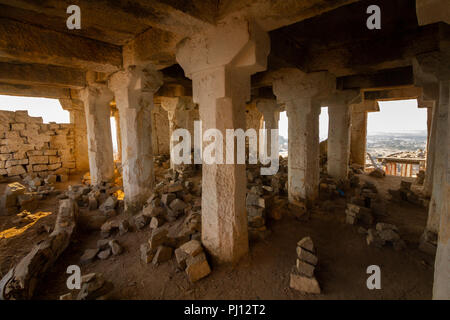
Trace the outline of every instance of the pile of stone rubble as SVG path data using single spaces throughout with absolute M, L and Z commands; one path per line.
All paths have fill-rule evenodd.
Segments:
M 411 189 L 412 183 L 412 182 L 402 180 L 401 183 L 400 188 L 397 190 L 389 189 L 388 191 L 391 197 L 391 200 L 399 202 L 400 201 L 405 201 L 414 204 L 418 206 L 428 207 L 429 201 L 430 200 L 423 198 L 420 194 L 415 192 Z
M 105 300 L 109 298 L 114 286 L 110 281 L 105 280 L 101 273 L 91 273 L 81 276 L 81 288 L 76 296 L 72 291 L 59 297 L 60 300 Z
M 16 182 L 9 183 L 6 187 L 5 193 L 0 197 L 0 215 L 13 215 L 23 211 L 34 211 L 38 206 L 40 201 L 51 195 L 59 195 L 61 191 L 55 190 L 54 184 L 58 181 L 61 182 L 67 181 L 67 175 L 59 175 L 53 174 L 47 175 L 44 179 L 34 174 L 29 174 L 24 177 L 22 183 Z
M 314 271 L 318 261 L 315 251 L 312 239 L 309 237 L 305 237 L 298 242 L 296 250 L 297 256 L 296 264 L 293 268 L 290 275 L 290 287 L 303 293 L 320 294 L 321 290 L 319 284 L 314 275 Z
M 395 225 L 386 223 L 377 223 L 375 228 L 371 228 L 368 230 L 366 240 L 368 245 L 378 247 L 382 247 L 389 244 L 393 246 L 393 248 L 397 251 L 403 250 L 406 246 L 405 242 L 401 238 L 399 234 L 398 229 Z

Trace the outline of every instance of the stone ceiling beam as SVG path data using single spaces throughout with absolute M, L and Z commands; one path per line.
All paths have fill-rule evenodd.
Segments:
M 399 34 L 393 34 L 389 37 L 381 37 L 347 43 L 340 44 L 332 48 L 326 47 L 310 50 L 305 58 L 305 65 L 308 72 L 314 72 L 320 70 L 327 70 L 338 77 L 355 74 L 376 72 L 377 70 L 410 66 L 411 64 L 411 59 L 417 55 L 428 52 L 439 51 L 442 43 L 450 40 L 450 26 L 441 23 L 421 27 L 414 32 Z
M 392 87 L 412 85 L 414 84 L 414 79 L 413 70 L 411 66 L 398 68 L 382 70 L 378 72 L 369 74 L 360 74 L 348 76 L 341 77 L 337 78 L 337 87 L 339 90 L 362 89 L 375 88 Z
M 229 0 L 227 1 L 220 1 L 220 9 L 219 20 L 226 17 L 234 16 L 244 16 L 257 22 L 264 30 L 269 31 L 307 19 L 314 17 L 321 14 L 335 9 L 339 7 L 359 1 L 360 0 L 337 0 L 331 1 L 327 0 L 307 1 L 283 1 L 261 0 L 256 1 L 252 0 Z
M 29 63 L 35 63 L 64 66 L 96 71 L 101 72 L 113 72 L 119 69 L 122 65 L 122 51 L 120 47 L 93 40 L 87 39 L 82 37 L 69 35 L 39 28 L 34 26 L 6 19 L 0 18 L 0 59 L 4 60 L 6 59 Z
M 37 97 L 59 99 L 71 99 L 71 90 L 67 88 L 61 88 L 45 86 L 37 85 L 13 84 L 4 83 L 0 83 L 0 95 L 24 96 L 29 97 Z
M 450 25 L 450 6 L 448 0 L 416 0 L 416 11 L 419 25 L 425 25 L 437 22 L 445 22 Z
M 88 0 L 79 0 L 75 2 L 81 9 L 83 25 L 101 30 L 113 29 L 117 29 L 117 24 L 126 30 L 130 27 L 126 25 L 139 23 L 184 35 L 191 35 L 204 29 L 211 25 L 215 16 L 214 11 L 214 3 L 210 1 L 195 1 L 191 3 L 183 1 L 169 1 L 171 0 L 158 1 L 154 0 L 150 1 L 143 0 L 129 1 L 116 1 L 100 0 L 96 1 Z M 15 0 L 0 0 L 0 2 L 6 5 L 47 15 L 61 18 L 63 27 L 68 16 L 66 10 L 68 6 L 75 3 L 71 0 L 46 0 L 45 2 L 39 1 Z
M 34 85 L 45 85 L 55 87 L 60 87 L 78 89 L 85 87 L 86 83 L 86 74 L 81 70 L 77 69 L 46 65 L 34 64 L 19 64 L 0 62 L 0 82 L 4 83 Z
M 412 87 L 394 88 L 386 90 L 368 91 L 364 91 L 364 99 L 367 100 L 388 101 L 393 100 L 421 99 L 422 99 L 423 94 L 421 87 Z

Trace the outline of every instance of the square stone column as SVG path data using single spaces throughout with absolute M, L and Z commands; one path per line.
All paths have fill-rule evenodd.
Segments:
M 424 95 L 430 98 L 433 98 L 434 102 L 433 107 L 428 109 L 428 119 L 427 124 L 428 130 L 427 155 L 425 177 L 422 191 L 425 196 L 431 197 L 432 193 L 433 180 L 434 174 L 434 161 L 437 150 L 436 145 L 436 140 L 438 121 L 437 111 L 439 108 L 439 86 L 437 82 L 432 85 L 425 85 L 423 88 Z
M 297 69 L 286 69 L 278 72 L 274 75 L 273 90 L 279 103 L 285 103 L 288 119 L 288 196 L 291 203 L 304 200 L 309 205 L 316 201 L 318 195 L 319 173 L 319 126 L 320 100 L 331 93 L 335 87 L 335 78 L 330 74 L 326 72 L 318 72 L 307 74 Z
M 366 151 L 367 125 L 367 111 L 360 112 L 356 112 L 352 111 L 351 116 L 351 133 L 350 154 L 351 162 L 365 167 Z
M 70 123 L 74 124 L 75 140 L 75 147 L 74 154 L 75 152 L 76 169 L 78 172 L 83 173 L 89 170 L 88 146 L 87 131 L 87 125 L 85 111 L 83 103 L 81 100 L 73 99 L 59 99 L 60 102 L 63 109 L 69 111 L 70 115 Z
M 191 135 L 191 144 L 192 146 L 194 135 L 194 121 L 199 119 L 198 110 L 197 105 L 193 102 L 192 97 L 183 96 L 185 97 L 161 97 L 161 107 L 168 112 L 168 117 L 169 121 L 170 147 L 170 153 L 171 159 L 170 164 L 172 169 L 176 168 L 173 161 L 173 147 L 174 145 L 173 134 L 174 131 L 179 128 L 188 130 Z
M 112 92 L 108 89 L 106 85 L 97 83 L 91 85 L 80 91 L 80 97 L 83 102 L 85 110 L 87 128 L 89 165 L 90 170 L 91 182 L 94 185 L 104 182 L 108 182 L 112 180 L 114 175 L 114 165 L 112 139 L 110 121 L 110 103 L 113 99 Z
M 265 146 L 267 154 L 271 154 L 271 129 L 279 129 L 279 123 L 280 109 L 278 105 L 276 100 L 272 99 L 256 99 L 256 106 L 263 115 L 264 122 L 266 131 L 265 140 Z
M 176 58 L 188 77 L 193 80 L 193 101 L 199 104 L 200 119 L 202 123 L 203 132 L 209 129 L 217 129 L 225 139 L 227 129 L 241 129 L 245 131 L 245 102 L 250 99 L 250 74 L 265 70 L 267 57 L 270 47 L 269 36 L 256 25 L 247 21 L 234 18 L 226 21 L 219 22 L 217 26 L 181 42 L 178 46 Z M 207 163 L 203 158 L 202 173 L 202 242 L 215 261 L 235 263 L 248 252 L 247 216 L 245 207 L 246 181 L 245 165 L 212 163 Z M 203 142 L 203 151 L 208 146 L 208 142 Z
M 151 112 L 153 105 L 153 95 L 163 83 L 161 73 L 155 70 L 150 66 L 145 67 L 135 66 L 129 66 L 127 70 L 118 72 L 112 75 L 109 81 L 109 86 L 114 93 L 117 107 L 119 111 L 120 119 L 122 150 L 122 158 L 123 184 L 125 196 L 125 210 L 132 214 L 138 212 L 151 194 L 154 182 L 152 140 L 152 123 Z
M 329 126 L 327 146 L 327 173 L 334 178 L 339 180 L 348 178 L 348 168 L 350 152 L 351 120 L 351 102 L 360 95 L 358 91 L 338 91 L 335 95 L 329 97 L 327 102 L 329 118 Z
M 449 283 L 450 275 L 450 165 L 449 154 L 450 149 L 449 128 L 450 90 L 450 50 L 445 51 L 435 52 L 416 56 L 413 62 L 415 80 L 417 84 L 421 85 L 429 83 L 439 83 L 439 102 L 435 111 L 436 123 L 435 150 L 433 165 L 433 179 L 432 194 L 429 209 L 427 225 L 425 232 L 429 231 L 438 233 L 433 290 L 433 299 L 450 299 L 450 287 Z

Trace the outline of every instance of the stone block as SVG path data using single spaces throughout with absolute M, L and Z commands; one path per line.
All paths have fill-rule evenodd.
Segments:
M 145 244 L 141 244 L 140 248 L 141 260 L 145 263 L 150 263 L 153 259 L 155 255 L 156 250 L 151 249 L 148 243 L 143 243 Z
M 47 171 L 48 169 L 48 165 L 40 164 L 36 165 L 33 165 L 32 168 L 32 172 L 36 172 Z
M 296 252 L 297 250 L 297 255 L 300 260 L 307 262 L 315 266 L 317 264 L 318 260 L 318 258 L 311 252 L 301 247 L 297 247 Z
M 191 282 L 195 282 L 205 277 L 211 273 L 211 270 L 206 258 L 206 256 L 203 252 L 193 257 L 191 257 L 186 260 L 186 273 L 188 277 Z
M 302 239 L 297 243 L 297 246 L 302 248 L 310 252 L 314 252 L 314 247 L 312 239 L 310 237 L 306 237 Z
M 48 164 L 49 160 L 49 157 L 47 156 L 30 156 L 29 159 L 29 164 L 33 165 L 34 164 Z
M 315 266 L 299 259 L 296 260 L 296 265 L 297 271 L 301 274 L 311 277 L 314 275 Z
M 26 172 L 23 166 L 19 165 L 17 166 L 13 166 L 9 168 L 6 169 L 7 171 L 8 176 L 15 176 L 23 174 L 27 173 Z
M 193 257 L 202 252 L 204 251 L 200 242 L 195 240 L 190 240 L 192 241 L 187 242 L 180 247 L 181 251 L 182 250 L 187 254 Z
M 318 282 L 315 277 L 308 277 L 299 273 L 295 271 L 293 271 L 290 275 L 290 287 L 303 293 L 312 294 L 320 294 L 321 290 Z

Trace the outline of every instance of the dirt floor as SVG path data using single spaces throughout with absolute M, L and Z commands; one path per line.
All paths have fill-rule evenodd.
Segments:
M 318 209 L 312 213 L 309 220 L 299 221 L 287 215 L 278 221 L 269 221 L 268 226 L 272 233 L 267 239 L 250 243 L 250 254 L 235 266 L 213 266 L 213 272 L 207 277 L 193 284 L 189 282 L 184 272 L 177 270 L 175 259 L 157 266 L 142 263 L 138 246 L 148 240 L 151 232 L 149 228 L 115 236 L 125 250 L 121 255 L 112 257 L 107 260 L 97 260 L 81 268 L 82 273 L 101 272 L 107 280 L 112 281 L 115 287 L 111 297 L 115 299 L 430 299 L 432 294 L 433 270 L 434 258 L 417 250 L 419 239 L 425 226 L 427 214 L 425 209 L 405 203 L 388 203 L 388 215 L 381 221 L 396 224 L 400 234 L 407 244 L 407 248 L 399 253 L 391 247 L 377 248 L 367 246 L 364 234 L 358 233 L 358 227 L 345 224 L 344 200 L 340 199 L 343 208 L 332 212 L 324 212 Z M 36 233 L 42 224 L 53 225 L 57 208 L 57 199 L 46 199 L 34 214 L 41 212 L 51 212 L 24 230 L 4 232 L 14 227 L 12 217 L 0 217 L 0 276 L 4 275 L 12 265 L 27 253 L 37 241 L 44 239 L 46 235 Z M 66 285 L 66 268 L 72 264 L 79 264 L 79 259 L 85 249 L 96 247 L 97 240 L 101 239 L 100 232 L 79 232 L 69 247 L 58 260 L 54 267 L 41 282 L 35 294 L 35 299 L 57 299 L 61 295 L 68 292 Z M 296 243 L 307 235 L 313 239 L 319 259 L 316 275 L 322 289 L 322 295 L 303 295 L 289 288 L 289 274 L 296 261 Z M 387 188 L 398 189 L 401 178 L 389 176 L 382 179 L 377 179 L 361 174 L 359 179 L 373 181 L 382 195 L 387 198 Z M 366 268 L 373 264 L 381 267 L 381 290 L 368 290 L 366 286 Z M 73 177 L 69 183 L 79 183 L 81 177 Z M 58 184 L 58 188 L 66 188 L 66 184 Z

